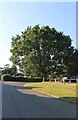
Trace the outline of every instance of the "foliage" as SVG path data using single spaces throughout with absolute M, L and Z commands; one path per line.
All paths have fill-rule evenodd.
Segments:
M 32 79 L 34 78 L 28 78 L 21 76 L 11 76 L 8 74 L 3 74 L 1 78 L 2 81 L 8 81 L 21 82 L 42 82 L 42 79 L 38 78 Z
M 64 35 L 62 31 L 58 32 L 55 28 L 51 28 L 48 26 L 44 26 L 40 27 L 39 25 L 35 25 L 34 27 L 27 27 L 27 29 L 23 32 L 21 32 L 21 35 L 16 35 L 16 37 L 12 37 L 11 48 L 10 52 L 12 53 L 10 60 L 14 63 L 12 64 L 19 66 L 19 70 L 25 75 L 29 77 L 29 76 L 33 78 L 36 77 L 40 77 L 44 79 L 42 80 L 46 80 L 49 76 L 50 75 L 58 77 L 60 75 L 66 76 L 66 75 L 71 73 L 76 72 L 73 68 L 74 65 L 76 68 L 75 62 L 73 62 L 73 61 L 75 54 L 78 54 L 74 48 L 75 47 L 71 46 L 72 41 L 69 35 Z M 78 68 L 77 71 L 78 73 Z M 72 68 L 72 72 L 71 70 Z
M 7 65 L 4 65 L 4 67 L 1 72 L 1 74 L 10 74 L 11 76 L 16 74 L 17 72 L 17 67 L 14 65 L 12 65 L 12 68 L 9 64 L 5 64 Z
M 11 78 L 10 74 L 3 74 L 1 77 L 1 81 L 9 81 Z
M 18 73 L 13 76 L 22 76 L 23 78 L 24 74 L 20 73 Z

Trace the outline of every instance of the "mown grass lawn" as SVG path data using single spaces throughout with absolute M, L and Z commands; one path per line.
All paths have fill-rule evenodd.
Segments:
M 35 82 L 36 83 L 26 83 L 24 86 L 28 87 L 34 90 L 37 90 L 42 91 L 46 93 L 48 93 L 52 95 L 54 95 L 62 98 L 69 99 L 75 101 L 77 100 L 78 102 L 78 95 L 77 91 L 78 93 L 77 88 L 77 84 L 73 83 L 71 84 L 67 83 L 63 84 L 65 83 L 55 82 L 43 82 L 39 83 Z

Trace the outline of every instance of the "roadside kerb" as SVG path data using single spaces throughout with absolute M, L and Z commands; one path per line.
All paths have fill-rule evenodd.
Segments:
M 75 103 L 73 104 L 78 104 L 78 102 L 77 102 L 63 98 L 53 95 L 49 94 L 48 93 L 37 90 L 33 90 L 35 91 L 43 94 L 54 98 L 58 98 L 65 101 Z
M 54 98 L 58 98 L 62 100 L 76 104 L 78 104 L 77 100 L 76 102 L 72 100 L 70 100 L 63 98 L 53 95 L 49 94 L 45 92 L 43 92 L 39 90 L 32 90 L 43 94 Z M 26 87 L 25 84 L 24 87 Z

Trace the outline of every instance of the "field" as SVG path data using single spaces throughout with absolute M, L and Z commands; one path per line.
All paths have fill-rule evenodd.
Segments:
M 43 82 L 39 83 L 35 82 L 36 83 L 26 83 L 24 86 L 31 88 L 31 89 L 41 91 L 47 93 L 51 95 L 57 96 L 61 98 L 68 99 L 74 101 L 75 103 L 77 99 L 78 102 L 78 96 L 77 91 L 78 93 L 77 88 L 77 84 L 73 83 L 71 84 L 67 83 L 63 84 L 65 83 L 53 82 Z

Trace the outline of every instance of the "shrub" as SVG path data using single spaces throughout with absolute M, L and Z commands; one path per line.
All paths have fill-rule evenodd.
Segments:
M 14 79 L 19 82 L 26 82 L 26 78 L 25 78 L 22 76 L 15 76 Z
M 8 74 L 3 74 L 1 77 L 1 81 L 7 81 L 11 80 L 11 76 Z
M 21 76 L 11 76 L 8 74 L 3 74 L 1 78 L 2 81 L 9 81 L 22 82 L 42 82 L 43 80 L 39 78 L 29 78 Z
M 0 81 L 1 79 L 1 74 L 0 76 Z
M 20 73 L 16 73 L 18 74 L 15 74 L 15 76 L 22 76 L 23 78 L 24 74 Z
M 34 78 L 29 78 L 28 77 L 27 82 L 42 82 L 43 80 L 44 79 Z

